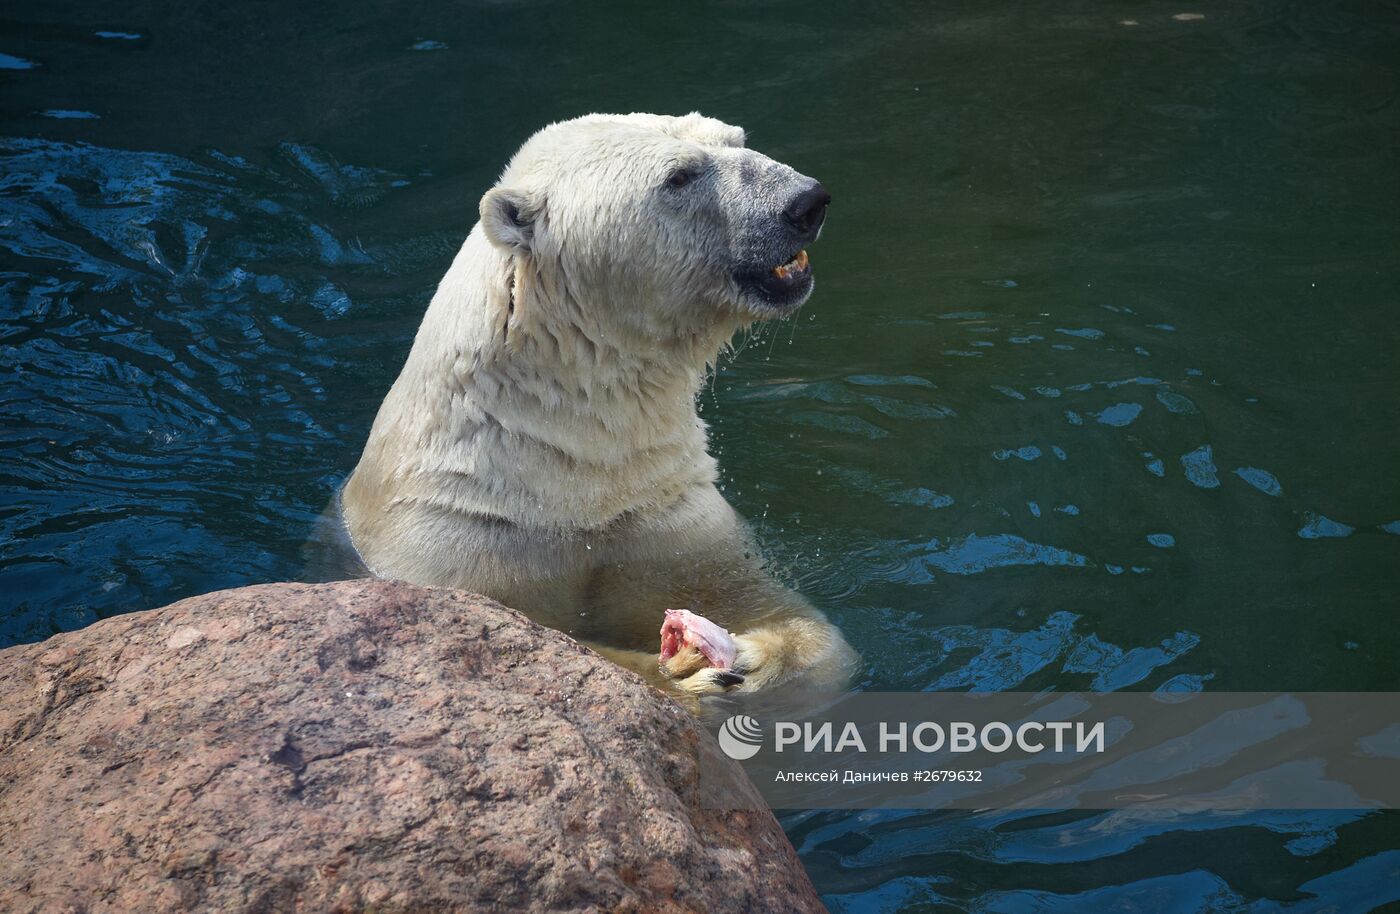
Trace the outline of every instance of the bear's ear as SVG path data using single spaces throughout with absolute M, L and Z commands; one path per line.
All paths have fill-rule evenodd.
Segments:
M 528 253 L 533 248 L 535 224 L 542 208 L 540 200 L 525 191 L 504 187 L 495 187 L 484 195 L 480 204 L 480 217 L 484 233 L 491 243 L 504 249 Z

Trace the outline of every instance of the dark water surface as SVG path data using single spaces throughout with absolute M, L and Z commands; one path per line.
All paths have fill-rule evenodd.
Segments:
M 1400 9 L 1388 3 L 907 3 L 632 5 L 382 2 L 120 4 L 50 0 L 0 15 L 0 526 L 0 644 L 18 643 L 210 589 L 297 577 L 309 525 L 351 468 L 436 283 L 475 218 L 477 201 L 519 142 L 545 122 L 594 110 L 701 111 L 747 127 L 752 145 L 822 179 L 835 195 L 828 230 L 812 252 L 820 288 L 799 317 L 749 338 L 703 397 L 731 499 L 757 523 L 775 562 L 840 624 L 867 661 L 861 688 L 1395 690 L 1400 684 L 1400 328 Z M 1129 812 L 1059 815 L 997 812 L 803 813 L 784 823 L 833 911 L 1364 911 L 1400 900 L 1400 818 L 1359 812 L 1146 816 Z

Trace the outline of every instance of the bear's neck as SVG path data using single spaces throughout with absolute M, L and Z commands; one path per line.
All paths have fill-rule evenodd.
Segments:
M 407 482 L 407 498 L 430 501 L 434 507 L 499 517 L 530 526 L 601 528 L 623 515 L 665 510 L 695 487 L 713 484 L 717 465 L 707 451 L 707 431 L 696 410 L 697 393 L 728 334 L 721 328 L 687 336 L 653 336 L 597 322 L 617 304 L 579 301 L 489 245 L 477 229 L 467 241 L 434 297 L 402 374 L 376 422 L 365 458 L 378 446 L 396 470 L 388 477 Z

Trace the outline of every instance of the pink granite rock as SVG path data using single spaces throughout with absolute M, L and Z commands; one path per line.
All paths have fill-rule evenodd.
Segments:
M 118 912 L 217 911 L 796 912 L 823 909 L 772 814 L 709 809 L 701 796 L 700 764 L 728 772 L 727 790 L 754 790 L 686 712 L 633 675 L 515 612 L 468 594 L 371 580 L 321 585 L 276 584 L 210 594 L 0 652 L 0 909 L 10 911 Z

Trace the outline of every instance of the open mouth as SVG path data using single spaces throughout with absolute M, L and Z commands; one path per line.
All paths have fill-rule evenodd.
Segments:
M 741 284 L 762 299 L 763 303 L 773 308 L 784 311 L 794 309 L 804 301 L 812 286 L 812 271 L 806 249 L 799 251 L 785 262 L 773 267 L 748 271 L 740 276 Z
M 772 275 L 781 281 L 786 282 L 811 274 L 811 270 L 807 253 L 803 248 L 792 259 L 776 267 L 771 270 Z

